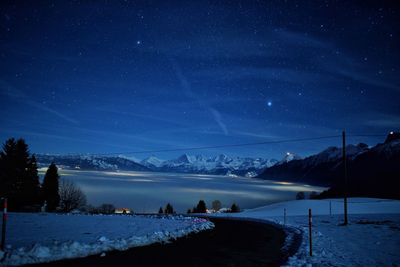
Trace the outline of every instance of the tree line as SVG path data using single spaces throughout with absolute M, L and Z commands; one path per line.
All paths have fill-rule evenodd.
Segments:
M 27 145 L 24 139 L 9 138 L 3 145 L 0 154 L 0 198 L 8 198 L 8 207 L 10 211 L 38 211 L 43 207 L 47 211 L 55 211 L 57 210 L 67 212 L 81 207 L 86 204 L 86 198 L 83 192 L 72 181 L 60 179 L 57 166 L 52 162 L 47 170 L 42 183 L 39 181 L 37 160 L 34 154 L 31 155 Z

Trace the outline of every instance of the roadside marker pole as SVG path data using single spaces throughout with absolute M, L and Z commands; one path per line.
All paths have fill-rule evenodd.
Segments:
M 310 256 L 312 256 L 312 218 L 311 209 L 309 209 L 309 242 Z
M 7 212 L 7 198 L 4 198 L 4 207 L 3 212 L 2 227 L 2 231 L 1 246 L 0 248 L 3 252 L 5 248 L 5 240 L 6 230 Z
M 329 213 L 331 217 L 332 215 L 332 210 L 331 201 L 329 201 Z
M 286 225 L 286 208 L 284 208 L 284 225 Z
M 346 150 L 346 138 L 345 131 L 343 131 L 342 134 L 342 151 L 344 176 L 344 221 L 343 225 L 348 225 L 348 219 L 347 200 L 348 189 L 347 180 L 347 169 Z

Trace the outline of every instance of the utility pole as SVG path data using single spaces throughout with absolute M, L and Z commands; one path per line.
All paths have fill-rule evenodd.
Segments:
M 347 169 L 346 150 L 346 137 L 345 132 L 343 129 L 342 136 L 342 145 L 343 159 L 344 177 L 344 221 L 343 225 L 348 225 L 347 202 L 347 193 L 348 195 L 347 188 Z
M 5 239 L 6 231 L 7 213 L 7 198 L 2 198 L 3 200 L 4 205 L 3 208 L 2 231 L 1 242 L 0 246 L 0 250 L 4 251 L 5 249 Z
M 312 256 L 312 212 L 310 208 L 309 210 L 309 221 L 308 219 L 309 223 L 309 255 Z

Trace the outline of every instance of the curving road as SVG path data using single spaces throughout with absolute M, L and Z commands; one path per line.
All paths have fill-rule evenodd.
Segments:
M 201 266 L 278 266 L 284 262 L 288 256 L 281 251 L 285 238 L 285 233 L 281 230 L 270 225 L 257 222 L 225 219 L 211 219 L 215 224 L 215 229 L 191 235 L 168 244 L 156 244 L 144 247 L 139 247 L 124 251 L 109 252 L 103 258 L 98 255 L 78 259 L 66 260 L 45 264 L 33 265 L 36 266 L 97 266 Z

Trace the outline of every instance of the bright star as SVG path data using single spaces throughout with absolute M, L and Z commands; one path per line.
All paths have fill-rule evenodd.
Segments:
M 272 102 L 270 101 L 268 101 L 267 104 L 268 107 L 271 107 L 272 106 Z

